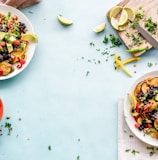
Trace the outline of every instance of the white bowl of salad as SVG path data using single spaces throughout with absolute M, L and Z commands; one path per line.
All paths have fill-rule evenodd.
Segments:
M 153 146 L 157 146 L 158 148 L 158 70 L 153 70 L 155 71 L 148 72 L 141 76 L 137 79 L 135 81 L 130 87 L 125 97 L 124 106 L 124 114 L 127 124 L 136 137 L 148 144 Z
M 20 11 L 12 7 L 4 5 L 0 5 L 0 80 L 4 80 L 13 77 L 21 72 L 27 67 L 31 60 L 33 56 L 35 49 L 36 44 L 38 41 L 38 39 L 34 32 L 34 30 L 30 22 L 26 16 Z

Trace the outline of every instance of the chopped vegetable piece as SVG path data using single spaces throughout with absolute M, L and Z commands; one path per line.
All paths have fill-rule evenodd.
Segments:
M 51 145 L 49 145 L 48 148 L 48 150 L 51 150 Z
M 19 64 L 17 66 L 18 70 L 19 68 L 20 70 L 25 63 L 25 60 L 23 59 L 19 59 Z
M 118 55 L 116 53 L 115 55 L 114 58 L 115 56 L 116 67 L 120 66 L 125 73 L 130 77 L 132 77 L 132 75 L 125 67 L 122 62 L 118 59 Z
M 120 46 L 122 44 L 119 38 L 116 37 L 112 34 L 110 34 L 110 40 L 112 44 L 111 48 L 112 47 Z
M 133 53 L 140 52 L 144 51 L 148 49 L 148 45 L 147 47 L 134 49 L 128 50 L 124 50 L 127 52 Z
M 134 61 L 140 60 L 140 57 L 134 57 L 127 59 L 123 61 L 122 62 L 123 65 Z
M 0 62 L 0 76 L 4 76 L 7 75 L 13 71 L 12 65 L 7 61 L 2 61 L 4 62 Z

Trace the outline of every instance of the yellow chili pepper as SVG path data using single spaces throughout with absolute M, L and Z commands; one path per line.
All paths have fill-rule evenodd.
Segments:
M 128 76 L 132 77 L 132 75 L 125 67 L 120 60 L 116 59 L 116 62 L 122 69 Z
M 125 68 L 124 64 L 126 64 L 137 60 L 141 60 L 140 59 L 139 57 L 133 57 L 125 60 L 121 62 L 118 58 L 118 55 L 116 54 L 114 54 L 114 56 L 116 64 L 116 70 L 120 69 L 118 68 L 121 67 L 121 68 L 128 76 L 132 77 L 132 74 Z
M 131 57 L 133 58 L 129 58 L 123 61 L 122 60 L 122 64 L 126 64 L 137 60 L 140 60 L 140 57 Z

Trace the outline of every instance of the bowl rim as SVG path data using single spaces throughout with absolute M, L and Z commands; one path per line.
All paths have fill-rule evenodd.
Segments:
M 144 135 L 144 132 L 139 131 L 136 127 L 135 129 L 134 123 L 135 125 L 135 121 L 133 117 L 130 113 L 130 103 L 128 99 L 128 93 L 133 93 L 134 91 L 134 89 L 138 83 L 148 77 L 158 77 L 158 70 L 151 70 L 153 71 L 149 71 L 143 74 L 136 79 L 134 81 L 130 86 L 127 91 L 125 96 L 124 103 L 124 117 L 127 124 L 129 128 L 135 136 L 143 142 L 145 142 L 145 143 L 153 146 L 158 147 L 158 140 L 147 135 Z

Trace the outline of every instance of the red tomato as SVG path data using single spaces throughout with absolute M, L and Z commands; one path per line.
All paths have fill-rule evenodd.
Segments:
M 20 40 L 15 40 L 13 43 L 14 46 L 16 46 L 20 45 Z
M 6 42 L 5 44 L 5 41 L 4 41 L 0 42 L 1 47 L 2 46 L 5 46 Z
M 140 124 L 136 123 L 135 126 L 137 128 L 141 127 L 140 126 Z
M 156 120 L 155 118 L 155 122 L 158 123 L 158 117 Z
M 2 119 L 4 111 L 4 107 L 1 97 L 0 99 L 0 121 Z

